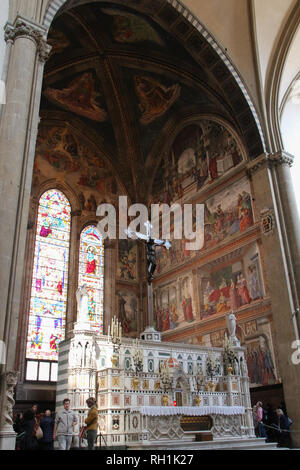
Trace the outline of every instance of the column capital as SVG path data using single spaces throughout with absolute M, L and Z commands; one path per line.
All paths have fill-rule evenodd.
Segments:
M 280 165 L 288 165 L 290 168 L 293 164 L 294 160 L 295 157 L 291 154 L 283 150 L 278 151 L 278 152 L 268 155 L 268 159 L 269 167 L 276 167 Z
M 22 17 L 18 16 L 15 21 L 13 25 L 7 22 L 4 28 L 5 32 L 5 41 L 8 43 L 14 43 L 16 39 L 21 37 L 25 38 L 30 39 L 35 43 L 40 61 L 43 62 L 47 61 L 50 55 L 51 47 L 47 42 L 45 36 L 45 32 L 42 28 L 35 24 L 30 22 Z
M 280 150 L 280 151 L 268 154 L 269 153 L 265 153 L 261 155 L 254 160 L 248 163 L 247 168 L 247 173 L 249 178 L 251 179 L 252 175 L 258 171 L 264 168 L 271 168 L 283 165 L 288 165 L 290 168 L 293 164 L 294 156 L 290 154 L 284 150 Z

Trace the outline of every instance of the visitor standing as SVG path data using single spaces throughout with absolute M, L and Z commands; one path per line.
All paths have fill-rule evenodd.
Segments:
M 30 409 L 24 412 L 23 420 L 22 425 L 22 431 L 26 433 L 25 434 L 24 438 L 21 442 L 21 450 L 37 450 L 38 448 L 38 443 L 37 439 L 35 435 L 35 429 L 36 421 L 35 416 L 32 410 Z
M 290 427 L 292 423 L 292 422 L 288 417 L 286 414 L 284 414 L 283 410 L 279 408 L 276 412 L 278 419 L 278 447 L 285 447 L 290 448 L 291 446 Z
M 53 441 L 57 437 L 59 446 L 59 450 L 69 450 L 71 446 L 72 441 L 73 429 L 74 426 L 77 422 L 77 417 L 75 413 L 70 409 L 70 400 L 66 397 L 63 402 L 64 409 L 57 414 L 55 421 L 53 435 Z
M 266 438 L 267 437 L 264 424 L 263 421 L 263 413 L 262 402 L 260 401 L 258 401 L 256 405 L 257 409 L 257 415 L 258 427 L 258 431 L 259 437 L 264 438 Z
M 86 402 L 88 406 L 90 409 L 88 413 L 88 415 L 85 421 L 87 428 L 87 430 L 88 450 L 94 450 L 94 447 L 97 435 L 98 423 L 98 410 L 96 406 L 96 402 L 95 398 L 91 397 L 89 398 L 88 398 Z
M 53 437 L 54 425 L 54 421 L 51 415 L 51 411 L 46 409 L 45 414 L 41 419 L 40 422 L 40 426 L 43 432 L 43 436 L 42 439 L 40 439 L 39 443 L 41 450 L 53 450 Z

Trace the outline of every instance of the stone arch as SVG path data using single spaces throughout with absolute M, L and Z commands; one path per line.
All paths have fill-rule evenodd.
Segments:
M 274 152 L 284 148 L 281 134 L 280 115 L 279 90 L 284 68 L 292 43 L 300 24 L 300 4 L 297 2 L 285 24 L 280 37 L 275 51 L 274 51 L 272 63 L 270 65 L 270 71 L 266 85 L 266 98 L 267 110 L 270 121 L 270 141 L 271 150 Z
M 205 27 L 180 0 L 161 0 L 161 4 L 154 8 L 149 6 L 148 8 L 153 19 L 165 23 L 168 16 L 169 24 L 174 23 L 180 16 L 182 19 L 182 25 L 183 31 L 191 29 L 199 35 L 199 44 L 195 45 L 195 49 L 202 48 L 203 44 L 209 44 L 218 58 L 217 65 L 214 69 L 214 75 L 217 79 L 229 75 L 234 79 L 234 85 L 229 83 L 228 95 L 232 93 L 234 87 L 237 86 L 239 91 L 246 103 L 249 109 L 256 128 L 255 133 L 258 132 L 259 138 L 257 141 L 257 148 L 260 147 L 260 152 L 256 149 L 257 156 L 266 150 L 265 140 L 259 118 L 249 92 L 240 75 L 224 49 L 218 43 Z M 46 10 L 43 21 L 43 25 L 48 31 L 55 16 L 67 4 L 68 0 L 51 0 Z M 246 119 L 245 130 L 249 146 L 253 140 L 253 125 L 249 126 L 249 118 Z M 71 8 L 83 4 L 88 3 L 92 0 L 72 0 L 68 6 Z M 164 12 L 163 16 L 159 16 L 158 10 L 171 8 L 172 12 Z M 241 99 L 237 100 L 236 109 L 241 109 Z M 131 0 L 129 0 L 128 7 L 132 7 L 131 6 Z M 132 6 L 136 7 L 134 0 Z M 104 0 L 93 0 L 95 2 Z
M 189 114 L 176 122 L 172 120 L 166 122 L 162 133 L 160 137 L 157 141 L 153 149 L 146 162 L 148 175 L 149 175 L 149 185 L 147 191 L 147 195 L 148 199 L 152 192 L 155 179 L 157 172 L 161 166 L 161 162 L 167 152 L 168 153 L 177 135 L 186 127 L 193 124 L 199 126 L 199 122 L 204 121 L 211 121 L 224 127 L 234 138 L 242 152 L 243 162 L 247 162 L 250 158 L 245 149 L 245 145 L 240 136 L 234 128 L 231 123 L 217 115 L 209 113 L 195 113 L 193 114 Z

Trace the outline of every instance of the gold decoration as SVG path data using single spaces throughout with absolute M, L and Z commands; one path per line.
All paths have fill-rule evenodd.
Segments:
M 165 393 L 162 397 L 162 405 L 164 406 L 168 406 L 169 404 L 169 402 L 168 395 L 165 395 Z
M 148 390 L 149 388 L 149 381 L 148 380 L 144 380 L 143 383 L 143 389 Z
M 112 367 L 115 368 L 118 366 L 118 356 L 114 354 L 111 357 Z
M 134 377 L 132 380 L 132 385 L 133 389 L 137 390 L 139 387 L 139 377 Z
M 161 387 L 160 386 L 160 382 L 158 381 L 156 381 L 154 385 L 155 390 L 159 390 Z
M 195 398 L 196 405 L 199 406 L 200 406 L 202 400 L 200 396 L 198 394 Z
M 212 381 L 209 382 L 205 385 L 206 391 L 213 392 L 215 391 L 216 384 Z
M 112 377 L 112 384 L 113 388 L 114 386 L 119 387 L 119 377 Z

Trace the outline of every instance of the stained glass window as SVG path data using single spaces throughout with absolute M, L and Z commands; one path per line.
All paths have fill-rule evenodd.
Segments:
M 89 299 L 88 302 L 88 315 L 93 329 L 99 333 L 103 333 L 103 309 L 104 275 L 104 249 L 103 240 L 101 236 L 93 225 L 90 225 L 81 232 L 79 262 L 79 269 L 78 286 L 80 287 L 86 285 Z
M 45 192 L 40 198 L 38 212 L 31 293 L 26 355 L 27 359 L 58 361 L 58 343 L 64 338 L 68 281 L 68 270 L 71 212 L 71 208 L 68 200 L 60 191 L 53 189 Z

